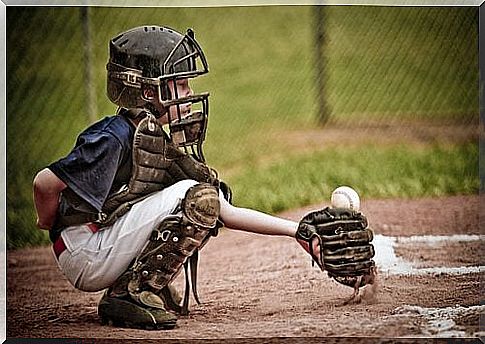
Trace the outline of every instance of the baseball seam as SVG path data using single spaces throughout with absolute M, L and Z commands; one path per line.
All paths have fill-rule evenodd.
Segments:
M 335 195 L 342 195 L 346 197 L 349 203 L 351 209 L 354 209 L 354 203 L 351 196 L 349 194 L 344 191 L 338 191 L 333 194 Z

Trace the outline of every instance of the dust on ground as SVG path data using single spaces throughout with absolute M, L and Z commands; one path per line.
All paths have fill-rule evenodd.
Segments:
M 484 314 L 480 304 L 482 270 L 463 274 L 428 274 L 404 275 L 380 273 L 379 278 L 379 293 L 376 301 L 342 306 L 343 300 L 351 295 L 352 290 L 337 283 L 312 265 L 309 257 L 292 238 L 270 237 L 224 229 L 218 237 L 211 239 L 200 255 L 198 286 L 202 304 L 198 306 L 192 299 L 190 315 L 180 318 L 175 329 L 168 331 L 147 331 L 101 326 L 97 314 L 97 303 L 103 292 L 87 293 L 76 290 L 67 281 L 58 269 L 49 247 L 9 251 L 7 258 L 7 337 L 49 338 L 54 337 L 138 339 L 205 339 L 284 337 L 432 337 L 472 337 L 482 335 L 478 319 Z M 453 197 L 410 200 L 365 200 L 361 206 L 377 235 L 394 236 L 479 234 L 479 196 L 451 196 Z M 419 266 L 480 266 L 480 243 L 454 241 L 440 246 L 396 246 L 396 255 Z M 327 205 L 321 204 L 283 213 L 282 217 L 297 220 L 308 211 Z M 183 291 L 183 275 L 176 280 L 176 285 Z

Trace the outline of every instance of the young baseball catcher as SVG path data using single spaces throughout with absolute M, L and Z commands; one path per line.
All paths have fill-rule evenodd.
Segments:
M 49 230 L 55 256 L 61 270 L 74 287 L 87 292 L 106 290 L 98 306 L 98 313 L 103 323 L 146 329 L 170 329 L 176 325 L 177 314 L 188 314 L 190 285 L 197 301 L 196 279 L 198 253 L 220 227 L 264 234 L 294 237 L 309 252 L 320 268 L 342 283 L 357 288 L 365 284 L 373 266 L 372 232 L 368 228 L 366 219 L 362 214 L 348 210 L 326 208 L 307 215 L 298 223 L 248 209 L 232 206 L 231 190 L 206 163 L 202 148 L 206 133 L 208 116 L 208 93 L 193 93 L 189 81 L 209 72 L 204 54 L 190 29 L 184 35 L 167 27 L 143 26 L 119 34 L 110 41 L 107 68 L 107 93 L 110 100 L 119 107 L 116 115 L 103 118 L 86 129 L 78 136 L 75 146 L 69 154 L 40 171 L 34 179 L 34 200 L 37 213 L 37 227 Z M 186 288 L 183 300 L 171 286 L 172 282 L 184 266 Z

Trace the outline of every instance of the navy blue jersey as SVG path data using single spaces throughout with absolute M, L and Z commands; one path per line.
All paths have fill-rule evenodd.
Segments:
M 95 123 L 86 129 L 78 136 L 75 146 L 69 154 L 48 166 L 50 170 L 68 186 L 62 196 L 59 210 L 61 214 L 80 212 L 96 213 L 101 211 L 103 204 L 110 195 L 116 192 L 129 181 L 131 175 L 132 157 L 132 146 L 135 127 L 128 119 L 120 115 L 114 115 L 103 119 Z

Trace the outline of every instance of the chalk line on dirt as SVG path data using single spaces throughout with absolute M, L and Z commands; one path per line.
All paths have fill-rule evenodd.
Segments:
M 461 328 L 457 327 L 456 320 L 463 317 L 475 316 L 478 320 L 481 314 L 485 313 L 485 305 L 478 305 L 467 307 L 457 305 L 453 307 L 435 308 L 426 308 L 414 305 L 405 305 L 395 309 L 390 317 L 400 317 L 405 316 L 419 318 L 423 320 L 421 330 L 424 336 L 449 337 L 461 337 L 470 335 Z M 481 336 L 483 333 L 474 333 L 473 336 Z
M 425 243 L 431 246 L 441 243 L 448 242 L 468 242 L 481 240 L 483 236 L 477 235 L 464 235 L 436 236 L 426 235 L 422 236 L 402 237 L 395 237 L 380 235 L 375 235 L 373 242 L 376 251 L 374 259 L 381 273 L 386 273 L 390 275 L 426 275 L 441 274 L 460 275 L 474 273 L 479 273 L 484 271 L 484 266 L 441 267 L 421 268 L 415 267 L 412 262 L 407 261 L 395 254 L 394 247 L 398 244 L 402 244 Z
M 465 242 L 478 241 L 484 239 L 485 236 L 479 235 L 471 235 L 455 234 L 453 235 L 419 235 L 407 237 L 392 237 L 395 243 L 401 243 L 405 244 L 410 243 L 424 243 L 430 245 L 437 244 L 441 244 L 447 242 Z

